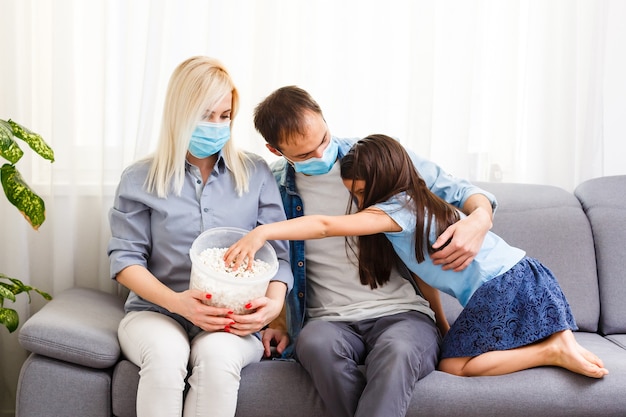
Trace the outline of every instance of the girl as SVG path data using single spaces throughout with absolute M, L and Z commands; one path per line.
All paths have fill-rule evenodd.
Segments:
M 269 168 L 261 157 L 238 150 L 231 140 L 231 126 L 238 108 L 238 95 L 232 80 L 220 61 L 199 55 L 182 62 L 172 74 L 167 90 L 158 147 L 153 155 L 128 167 L 122 175 L 110 214 L 111 239 L 108 248 L 111 276 L 131 291 L 125 305 L 126 314 L 119 326 L 118 334 L 123 354 L 141 369 L 136 404 L 138 417 L 181 416 L 235 416 L 241 368 L 262 358 L 264 348 L 256 333 L 280 314 L 286 292 L 293 282 L 286 242 L 272 242 L 279 260 L 279 269 L 264 297 L 252 301 L 246 307 L 255 311 L 248 315 L 235 315 L 227 309 L 208 306 L 202 302 L 212 295 L 189 289 L 191 265 L 189 250 L 195 238 L 206 229 L 218 226 L 232 226 L 249 230 L 260 224 L 284 220 L 285 216 L 277 186 Z M 186 380 L 189 388 L 185 398 Z
M 430 192 L 416 170 L 404 148 L 395 139 L 382 135 L 372 135 L 356 143 L 341 161 L 341 177 L 357 203 L 359 212 L 343 216 L 306 216 L 256 228 L 227 251 L 224 261 L 238 265 L 251 258 L 266 239 L 313 239 L 331 236 L 359 236 L 359 262 L 361 282 L 374 288 L 385 283 L 390 267 L 390 251 L 394 251 L 411 270 L 428 284 L 457 298 L 465 308 L 444 337 L 439 370 L 461 376 L 500 375 L 543 365 L 559 366 L 590 377 L 600 378 L 608 373 L 599 358 L 578 344 L 572 332 L 577 328 L 568 303 L 552 273 L 536 260 L 525 256 L 525 251 L 510 246 L 494 233 L 488 233 L 479 252 L 469 266 L 463 271 L 444 270 L 431 262 L 432 244 L 443 231 L 461 218 L 462 213 Z

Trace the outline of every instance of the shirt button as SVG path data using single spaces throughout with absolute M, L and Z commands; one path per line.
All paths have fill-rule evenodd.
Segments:
M 197 180 L 197 184 L 201 184 L 203 182 L 201 180 Z
M 299 212 L 300 211 L 302 211 L 302 207 L 300 206 L 296 206 L 296 210 Z
M 303 298 L 304 297 L 304 293 L 302 292 L 298 292 L 298 296 L 299 298 Z
M 299 261 L 297 265 L 299 266 L 297 267 L 303 267 L 304 263 L 301 261 Z
M 209 210 L 208 208 L 204 208 L 203 210 L 206 214 Z

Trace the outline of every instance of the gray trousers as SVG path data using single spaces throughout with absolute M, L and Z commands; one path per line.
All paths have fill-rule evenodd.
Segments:
M 295 346 L 297 358 L 309 374 L 328 412 L 334 417 L 404 417 L 412 396 L 416 382 L 435 369 L 439 352 L 440 336 L 434 322 L 427 316 L 418 312 L 412 311 L 358 322 L 333 322 L 321 320 L 309 321 L 302 329 Z

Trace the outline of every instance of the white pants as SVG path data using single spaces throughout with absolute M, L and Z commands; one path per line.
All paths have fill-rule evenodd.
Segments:
M 263 352 L 262 343 L 253 335 L 241 337 L 225 332 L 201 332 L 189 342 L 189 337 L 181 325 L 172 318 L 158 312 L 139 311 L 128 313 L 121 322 L 118 329 L 118 335 L 123 353 L 132 362 L 140 368 L 140 378 L 137 395 L 137 417 L 181 417 L 206 416 L 219 417 L 233 417 L 235 414 L 241 369 L 250 363 L 260 360 Z M 188 369 L 189 373 L 188 383 L 190 387 L 183 404 L 183 395 Z

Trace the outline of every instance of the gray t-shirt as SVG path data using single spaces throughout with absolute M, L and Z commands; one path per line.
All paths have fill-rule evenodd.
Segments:
M 322 319 L 332 321 L 357 321 L 385 316 L 413 310 L 419 311 L 428 315 L 434 320 L 434 314 L 424 299 L 416 293 L 414 287 L 394 269 L 388 283 L 373 290 L 367 285 L 362 285 L 359 280 L 358 265 L 354 256 L 349 256 L 344 237 L 331 237 L 322 239 L 305 241 L 305 247 L 307 271 L 307 314 L 309 319 Z M 350 196 L 340 177 L 339 163 L 335 163 L 330 172 L 323 175 L 309 176 L 296 172 L 296 185 L 304 203 L 304 210 L 307 215 L 315 214 L 334 215 L 345 214 Z

